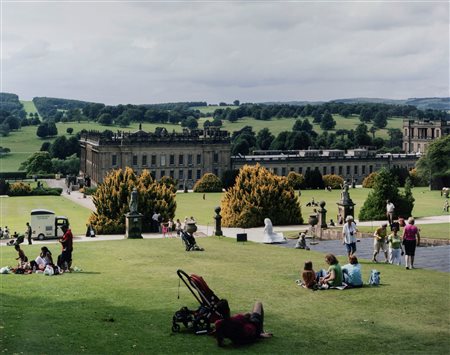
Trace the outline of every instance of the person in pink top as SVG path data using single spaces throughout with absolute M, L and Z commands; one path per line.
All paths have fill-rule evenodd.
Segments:
M 415 226 L 415 222 L 413 217 L 409 217 L 408 222 L 404 229 L 402 237 L 404 248 L 405 246 L 405 261 L 406 269 L 414 269 L 414 259 L 416 246 L 420 246 L 420 238 L 419 229 Z

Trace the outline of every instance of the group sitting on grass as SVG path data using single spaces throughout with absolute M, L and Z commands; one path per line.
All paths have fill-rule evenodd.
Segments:
M 329 265 L 328 270 L 322 269 L 316 273 L 313 268 L 312 262 L 310 261 L 305 262 L 304 269 L 302 273 L 302 279 L 297 282 L 305 288 L 312 289 L 322 289 L 350 287 L 355 288 L 363 286 L 361 271 L 361 267 L 356 256 L 352 254 L 349 258 L 349 263 L 341 267 L 336 257 L 332 254 L 326 254 L 325 259 L 326 263 Z
M 36 259 L 29 262 L 27 257 L 21 248 L 19 243 L 13 244 L 18 254 L 17 261 L 18 259 L 18 265 L 14 268 L 7 268 L 11 273 L 20 274 L 43 273 L 47 275 L 56 275 L 61 274 L 64 272 L 71 272 L 73 244 L 73 236 L 68 226 L 64 225 L 62 228 L 64 232 L 64 236 L 59 241 L 62 246 L 62 252 L 57 259 L 57 264 L 54 264 L 52 254 L 47 247 L 43 246 L 40 253 L 36 258 Z

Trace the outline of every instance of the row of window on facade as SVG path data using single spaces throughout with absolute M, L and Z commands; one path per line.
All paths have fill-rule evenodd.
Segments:
M 174 179 L 176 179 L 181 182 L 185 180 L 191 181 L 193 180 L 197 180 L 201 179 L 202 175 L 202 169 L 198 169 L 194 170 L 190 169 L 186 170 L 180 169 L 177 175 L 175 170 L 168 170 L 170 171 L 162 170 L 157 171 L 153 169 L 150 173 L 154 179 L 160 179 L 165 176 Z M 219 169 L 214 168 L 212 173 L 219 177 Z
M 155 153 L 150 156 L 150 161 L 148 161 L 148 155 L 144 154 L 140 156 L 141 160 L 139 165 L 144 166 L 167 166 L 167 158 L 165 154 L 159 155 L 159 165 L 158 164 L 158 157 Z M 176 160 L 176 154 L 169 154 L 168 165 L 170 166 L 174 166 L 176 161 L 178 166 L 181 166 L 186 164 L 189 165 L 194 165 L 194 154 L 186 154 L 188 155 L 180 154 L 178 155 L 178 159 Z M 132 157 L 132 166 L 138 166 L 139 164 L 139 156 L 135 154 Z M 198 165 L 202 164 L 202 154 L 196 154 L 195 159 L 195 164 Z M 219 163 L 219 155 L 216 151 L 213 154 L 213 163 Z M 112 158 L 112 167 L 117 166 L 117 155 L 113 153 Z
M 409 137 L 421 139 L 430 138 L 439 138 L 440 136 L 440 130 L 438 129 L 431 129 L 430 134 L 427 133 L 429 133 L 427 128 L 411 128 L 411 133 L 409 136 L 408 132 L 408 128 L 404 128 L 404 136 Z M 417 131 L 416 135 L 414 134 L 416 129 Z
M 322 166 L 322 175 L 333 174 L 342 175 L 340 176 L 344 175 L 344 167 L 339 165 L 337 170 L 335 166 L 328 167 L 330 166 Z M 345 175 L 359 175 L 360 170 L 359 166 L 355 165 L 352 172 L 352 166 L 345 166 Z M 286 166 L 281 168 L 271 168 L 272 172 L 277 175 L 281 172 L 281 176 L 287 176 L 287 170 Z M 373 165 L 368 165 L 368 173 L 365 165 L 361 165 L 361 175 L 369 174 L 373 172 Z M 311 170 L 311 167 L 307 167 L 304 170 L 302 166 L 298 168 L 298 173 L 303 174 Z M 290 167 L 290 171 L 295 171 L 295 167 Z M 315 167 L 314 170 L 319 170 L 319 167 Z

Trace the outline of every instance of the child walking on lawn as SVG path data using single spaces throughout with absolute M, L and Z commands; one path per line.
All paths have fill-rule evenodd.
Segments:
M 23 250 L 21 249 L 19 244 L 17 244 L 15 245 L 15 249 L 18 253 L 18 257 L 15 259 L 19 261 L 18 267 L 20 268 L 24 268 L 25 265 L 28 261 L 28 259 L 25 254 Z
M 392 232 L 388 237 L 389 251 L 389 260 L 390 264 L 402 265 L 401 264 L 401 256 L 405 254 L 404 253 L 402 247 L 402 242 L 401 238 L 398 234 L 398 230 L 395 226 Z

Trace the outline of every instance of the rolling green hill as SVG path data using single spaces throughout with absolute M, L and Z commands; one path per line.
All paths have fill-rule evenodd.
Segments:
M 27 116 L 31 113 L 33 114 L 38 112 L 35 106 L 33 101 L 29 101 L 21 100 L 20 101 L 23 105 L 25 112 L 26 110 Z

